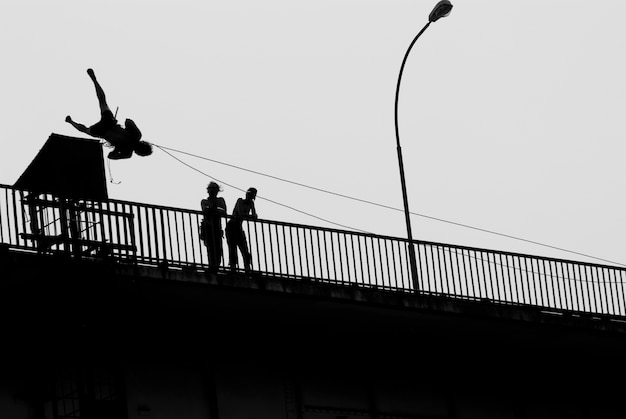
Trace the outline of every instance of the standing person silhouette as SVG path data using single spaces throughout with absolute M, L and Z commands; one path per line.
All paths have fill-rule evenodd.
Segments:
M 245 272 L 249 272 L 251 268 L 252 260 L 247 241 L 242 225 L 244 219 L 251 219 L 255 220 L 258 218 L 254 203 L 257 193 L 257 189 L 252 187 L 247 190 L 244 199 L 240 198 L 237 200 L 231 217 L 226 224 L 226 235 L 229 252 L 229 263 L 231 270 L 235 270 L 238 265 L 238 249 L 242 254 Z
M 201 207 L 203 216 L 201 236 L 204 243 L 208 250 L 209 262 L 209 272 L 217 272 L 220 265 L 223 254 L 223 246 L 222 241 L 224 234 L 222 227 L 222 217 L 226 217 L 227 209 L 224 198 L 216 196 L 222 190 L 217 183 L 212 181 L 207 186 L 208 197 L 201 200 Z
M 105 140 L 115 148 L 108 155 L 108 159 L 126 159 L 132 156 L 133 151 L 140 156 L 147 156 L 152 154 L 152 148 L 151 144 L 141 140 L 142 134 L 132 119 L 125 119 L 125 127 L 120 126 L 110 109 L 106 101 L 105 93 L 98 82 L 92 69 L 88 69 L 87 73 L 93 82 L 99 104 L 101 115 L 100 121 L 89 127 L 74 121 L 69 115 L 64 119 L 79 131 L 94 137 L 101 138 Z

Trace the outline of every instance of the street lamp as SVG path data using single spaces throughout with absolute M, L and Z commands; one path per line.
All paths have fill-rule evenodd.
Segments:
M 397 145 L 397 150 L 402 190 L 407 231 L 409 246 L 409 258 L 411 275 L 414 290 L 419 290 L 418 282 L 416 256 L 413 242 L 406 186 L 403 161 L 398 128 L 398 100 L 401 80 L 405 64 L 409 54 L 413 46 L 424 31 L 429 27 L 432 22 L 435 22 L 441 18 L 449 15 L 453 6 L 448 0 L 443 0 L 438 2 L 430 13 L 428 22 L 415 37 L 408 47 L 401 65 L 397 85 L 395 99 L 395 130 Z

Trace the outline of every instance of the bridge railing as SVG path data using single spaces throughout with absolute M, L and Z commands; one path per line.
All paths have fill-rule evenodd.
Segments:
M 454 298 L 490 301 L 495 304 L 528 305 L 551 310 L 626 317 L 626 268 L 424 241 L 415 241 L 417 280 L 412 282 L 406 239 L 266 220 L 244 221 L 244 228 L 253 260 L 252 270 L 289 279 L 333 283 L 403 292 L 443 295 Z M 15 189 L 9 186 L 0 185 L 0 242 L 16 250 L 46 253 L 64 252 L 77 257 L 108 257 L 126 263 L 204 270 L 208 268 L 207 250 L 200 239 L 199 228 L 202 217 L 200 211 L 113 200 L 102 202 L 63 199 L 54 196 Z M 223 238 L 224 255 L 221 270 L 228 265 L 227 243 Z

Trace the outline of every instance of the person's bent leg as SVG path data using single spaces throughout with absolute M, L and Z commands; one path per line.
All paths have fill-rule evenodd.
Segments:
M 98 101 L 101 112 L 102 113 L 106 111 L 111 111 L 106 102 L 106 97 L 104 92 L 102 88 L 97 80 L 95 75 L 92 69 L 88 69 L 87 72 L 93 83 L 95 88 Z
M 247 240 L 245 235 L 242 231 L 240 246 L 241 251 L 244 264 L 244 268 L 246 272 L 250 271 L 251 269 L 252 261 L 252 257 L 250 252 L 248 246 Z
M 232 231 L 227 225 L 226 232 L 227 244 L 228 248 L 229 260 L 229 266 L 231 270 L 235 270 L 238 263 L 236 231 Z

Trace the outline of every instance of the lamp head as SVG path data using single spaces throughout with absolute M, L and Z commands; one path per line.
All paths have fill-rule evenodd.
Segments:
M 443 17 L 445 17 L 449 15 L 453 6 L 450 1 L 446 0 L 440 0 L 435 6 L 431 12 L 429 16 L 429 22 L 434 22 L 438 20 Z

